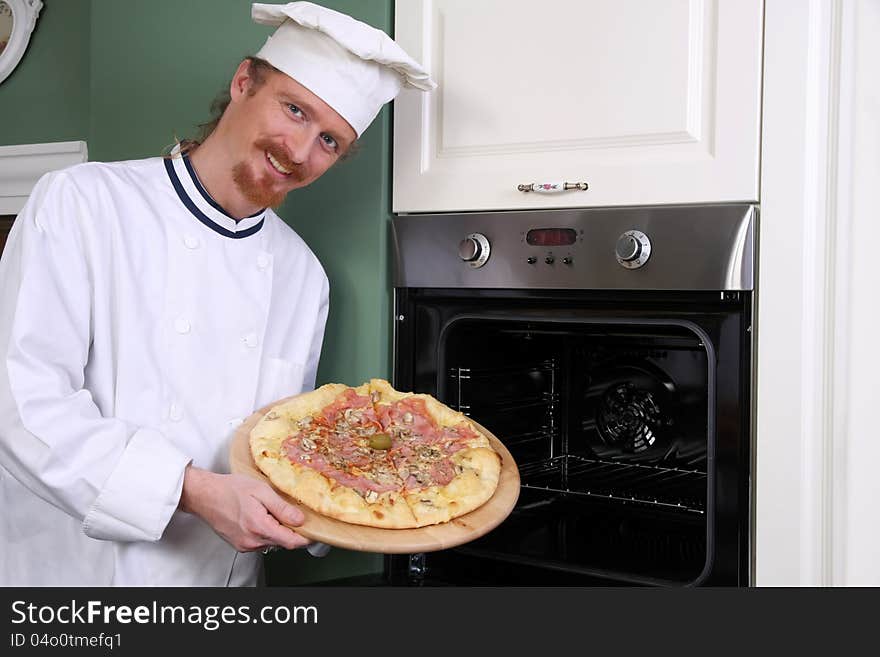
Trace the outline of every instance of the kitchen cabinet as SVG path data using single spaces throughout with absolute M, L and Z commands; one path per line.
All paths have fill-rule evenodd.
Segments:
M 543 0 L 399 0 L 395 9 L 395 39 L 428 69 L 440 87 L 430 94 L 406 91 L 395 100 L 393 210 L 401 213 L 739 201 L 758 201 L 763 0 Z M 553 194 L 519 191 L 519 185 L 550 182 L 587 183 L 586 191 L 577 187 Z

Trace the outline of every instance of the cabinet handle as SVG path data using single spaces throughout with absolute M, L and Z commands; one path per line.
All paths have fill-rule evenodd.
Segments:
M 588 183 L 584 182 L 571 183 L 567 182 L 550 182 L 546 183 L 536 183 L 522 184 L 518 185 L 517 189 L 522 192 L 553 193 L 576 189 L 584 191 L 588 190 Z

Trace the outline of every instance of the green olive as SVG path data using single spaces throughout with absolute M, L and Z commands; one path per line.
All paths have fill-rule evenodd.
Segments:
M 386 450 L 390 448 L 392 443 L 391 438 L 388 434 L 382 433 L 377 433 L 370 436 L 369 440 L 369 444 L 371 448 L 379 450 Z

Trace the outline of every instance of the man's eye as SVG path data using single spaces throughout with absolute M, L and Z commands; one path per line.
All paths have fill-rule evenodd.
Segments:
M 327 134 L 323 134 L 321 137 L 325 144 L 330 148 L 334 150 L 338 147 L 337 141 L 331 136 Z
M 302 116 L 302 112 L 299 107 L 293 104 L 287 103 L 287 107 L 290 112 L 296 116 Z

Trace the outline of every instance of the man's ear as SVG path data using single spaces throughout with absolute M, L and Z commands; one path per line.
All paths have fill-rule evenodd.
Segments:
M 249 73 L 250 63 L 250 59 L 245 59 L 239 65 L 234 75 L 230 84 L 230 98 L 233 102 L 245 95 L 249 89 L 252 82 L 252 79 Z

